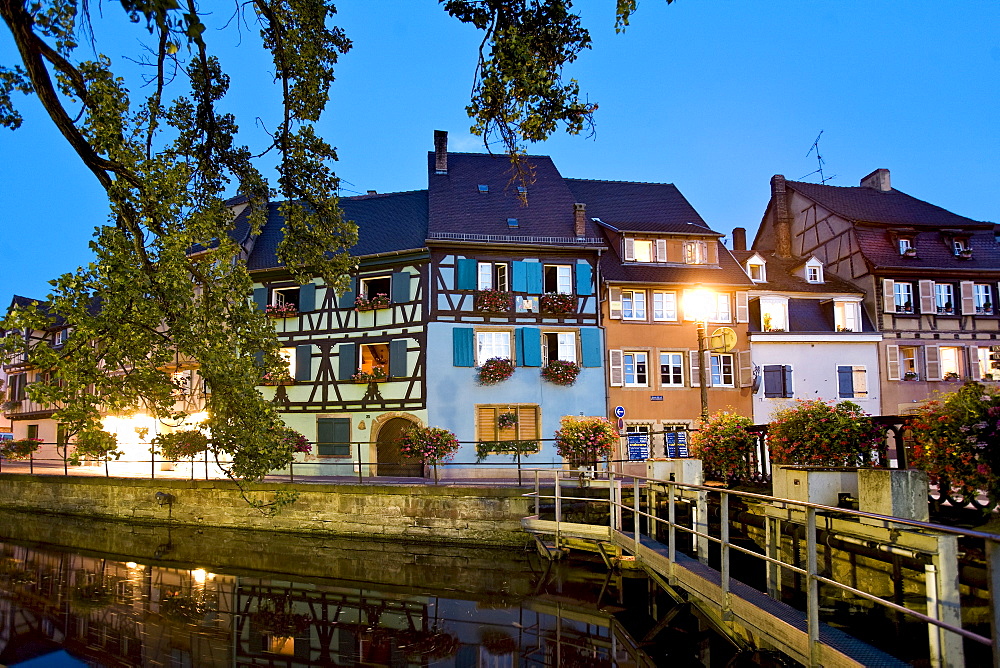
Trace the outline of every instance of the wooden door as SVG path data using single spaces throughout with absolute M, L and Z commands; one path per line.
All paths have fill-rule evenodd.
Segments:
M 413 425 L 412 421 L 402 418 L 392 418 L 380 427 L 377 438 L 377 465 L 376 474 L 380 476 L 423 477 L 423 467 L 422 463 L 402 457 L 399 450 L 398 440 L 405 429 Z

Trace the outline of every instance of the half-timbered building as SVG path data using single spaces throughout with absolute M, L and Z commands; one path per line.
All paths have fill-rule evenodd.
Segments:
M 778 174 L 771 179 L 771 197 L 752 249 L 785 257 L 814 257 L 826 271 L 862 289 L 866 313 L 884 336 L 879 346 L 881 410 L 886 414 L 904 413 L 936 392 L 954 390 L 967 379 L 993 380 L 1000 371 L 992 367 L 990 348 L 998 344 L 1000 313 L 996 308 L 1000 258 L 994 223 L 966 218 L 892 188 L 888 169 L 878 169 L 862 179 L 859 187 L 847 187 L 788 181 Z

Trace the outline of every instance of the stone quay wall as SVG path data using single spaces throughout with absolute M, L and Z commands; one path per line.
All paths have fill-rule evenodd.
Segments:
M 415 485 L 370 485 L 266 483 L 245 486 L 247 499 L 267 504 L 274 501 L 279 491 L 298 493 L 298 499 L 270 517 L 250 505 L 235 484 L 229 481 L 198 481 L 7 474 L 0 474 L 0 507 L 146 524 L 165 524 L 291 532 L 322 535 L 488 545 L 524 545 L 530 537 L 521 530 L 520 520 L 531 511 L 531 500 L 523 496 L 527 488 Z M 170 503 L 162 503 L 165 495 L 170 495 Z

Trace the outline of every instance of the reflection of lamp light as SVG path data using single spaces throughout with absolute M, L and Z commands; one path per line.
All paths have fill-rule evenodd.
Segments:
M 717 298 L 715 292 L 700 287 L 690 291 L 686 294 L 684 303 L 685 315 L 696 319 L 699 362 L 699 372 L 701 407 L 701 420 L 703 424 L 708 420 L 708 373 L 706 356 L 707 348 L 707 322 L 715 307 Z
M 195 582 L 201 584 L 205 582 L 207 575 L 207 570 L 200 568 L 192 571 L 191 572 L 192 577 Z

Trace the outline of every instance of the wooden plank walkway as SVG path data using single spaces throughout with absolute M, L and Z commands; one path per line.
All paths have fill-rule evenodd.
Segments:
M 721 618 L 723 614 L 723 591 L 721 585 L 721 572 L 678 552 L 674 564 L 669 561 L 667 545 L 642 536 L 637 549 L 633 532 L 613 531 L 610 527 L 559 522 L 541 520 L 533 516 L 522 520 L 523 530 L 538 535 L 555 536 L 557 529 L 559 537 L 609 542 L 634 555 L 640 563 L 695 597 Z M 810 663 L 809 641 L 805 613 L 794 608 L 736 580 L 730 580 L 729 608 L 736 622 L 751 632 L 754 637 L 764 641 L 805 665 Z M 821 662 L 825 668 L 870 666 L 892 668 L 910 665 L 827 624 L 820 624 Z

